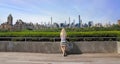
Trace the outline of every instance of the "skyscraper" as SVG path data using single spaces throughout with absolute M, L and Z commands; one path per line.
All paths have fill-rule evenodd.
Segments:
M 51 18 L 50 27 L 53 28 L 53 23 L 52 25 L 53 21 L 52 16 Z
M 71 20 L 69 16 L 69 29 L 71 26 Z
M 53 20 L 51 16 L 51 18 L 51 24 L 52 26 L 52 22 Z
M 67 25 L 66 20 L 65 19 L 65 24 L 64 22 L 65 25 L 65 29 Z
M 80 17 L 80 15 L 78 16 L 79 20 L 79 28 L 83 27 L 82 26 L 82 21 Z

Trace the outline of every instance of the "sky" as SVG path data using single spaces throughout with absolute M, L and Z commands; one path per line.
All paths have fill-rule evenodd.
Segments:
M 50 21 L 50 17 L 54 18 L 53 19 L 53 22 L 60 23 L 64 23 L 66 20 L 68 24 L 69 22 L 69 18 L 70 16 L 71 20 L 72 23 L 74 19 L 77 24 L 78 22 L 78 15 L 80 15 L 83 23 L 87 23 L 89 21 L 93 21 L 95 23 L 104 23 L 102 24 L 111 23 L 117 23 L 117 19 L 118 21 L 120 18 L 120 0 L 0 0 L 0 24 L 7 21 L 7 16 L 11 13 L 14 19 L 13 21 L 14 23 L 18 20 L 16 19 L 21 19 L 25 22 L 29 23 L 30 22 L 42 24 L 40 23 L 49 23 Z

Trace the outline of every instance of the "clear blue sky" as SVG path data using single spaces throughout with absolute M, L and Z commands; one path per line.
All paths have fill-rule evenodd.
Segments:
M 46 23 L 44 22 L 48 23 L 50 20 L 51 15 L 53 18 L 53 22 L 59 22 L 57 23 L 64 22 L 66 20 L 68 23 L 68 18 L 71 17 L 71 23 L 73 19 L 75 19 L 77 24 L 78 20 L 78 16 L 80 13 L 81 17 L 82 21 L 83 19 L 83 23 L 90 21 L 94 21 L 94 23 L 100 22 L 105 24 L 106 23 L 110 22 L 112 23 L 116 23 L 119 18 L 120 20 L 120 0 L 0 0 L 0 23 L 2 23 L 6 21 L 7 16 L 11 13 L 13 15 L 14 19 L 14 23 L 15 23 L 17 19 L 21 19 L 26 22 L 41 23 L 41 22 Z

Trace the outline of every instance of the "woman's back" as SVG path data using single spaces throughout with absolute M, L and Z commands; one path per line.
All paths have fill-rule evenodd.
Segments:
M 66 32 L 64 28 L 61 30 L 60 36 L 61 40 L 61 42 L 65 42 L 66 40 L 66 35 L 67 37 Z

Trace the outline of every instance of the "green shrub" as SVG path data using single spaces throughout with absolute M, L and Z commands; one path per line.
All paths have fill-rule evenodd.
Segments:
M 0 37 L 59 37 L 60 33 L 61 32 L 35 32 L 29 31 L 31 32 L 0 32 Z M 70 37 L 120 37 L 120 31 L 93 31 L 89 32 L 67 32 L 67 36 Z

